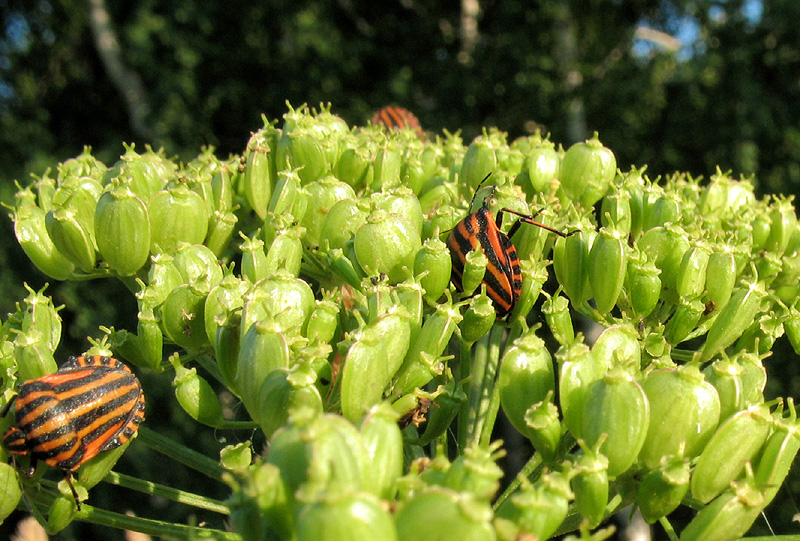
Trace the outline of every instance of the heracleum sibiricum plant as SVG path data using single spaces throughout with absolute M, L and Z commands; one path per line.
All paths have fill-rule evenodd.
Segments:
M 166 536 L 241 539 L 333 540 L 462 539 L 509 540 L 574 532 L 582 538 L 606 539 L 605 518 L 631 503 L 675 539 L 731 539 L 744 535 L 784 481 L 800 445 L 800 432 L 792 399 L 764 399 L 769 351 L 783 331 L 800 351 L 800 230 L 790 197 L 755 198 L 752 184 L 718 170 L 704 181 L 679 172 L 654 182 L 639 168 L 622 169 L 597 135 L 564 151 L 538 134 L 508 143 L 505 134 L 491 128 L 466 146 L 457 134 L 435 135 L 370 126 L 351 128 L 327 108 L 315 111 L 302 106 L 254 132 L 241 156 L 222 158 L 205 148 L 194 160 L 179 164 L 148 148 L 141 154 L 131 145 L 110 168 L 86 152 L 21 188 L 10 207 L 17 240 L 38 269 L 54 280 L 120 279 L 138 302 L 138 326 L 131 329 L 106 328 L 85 354 L 115 355 L 174 386 L 176 401 L 197 423 L 197 431 L 262 430 L 269 444 L 259 449 L 245 443 L 221 449 L 220 458 L 200 456 L 143 427 L 132 445 L 148 445 L 229 488 L 224 503 L 107 471 L 119 455 L 96 457 L 74 476 L 79 495 L 87 497 L 87 471 L 102 472 L 108 481 L 220 513 L 218 523 L 191 527 L 94 508 L 91 493 L 78 511 L 65 486 L 40 475 L 30 480 L 0 455 L 1 516 L 28 506 L 51 533 L 78 519 Z M 60 329 L 58 311 L 43 293 L 31 291 L 2 325 L 2 404 L 10 404 L 20 383 L 55 371 Z M 462 294 L 453 286 L 447 236 L 469 213 L 475 190 L 490 173 L 487 209 L 511 209 L 500 231 L 507 232 L 515 214 L 530 215 L 564 236 L 524 223 L 511 238 L 518 258 L 504 271 L 496 252 L 513 253 L 501 236 L 465 255 Z M 506 451 L 492 435 L 500 409 L 536 451 L 501 494 L 498 460 Z M 227 420 L 213 387 L 223 386 L 240 401 L 252 421 Z M 591 345 L 572 323 L 578 313 L 606 328 Z M 681 505 L 698 511 L 681 535 L 675 533 L 668 516 Z M 508 317 L 497 318 L 496 294 L 518 286 Z M 520 273 L 522 284 L 485 280 L 486 273 Z

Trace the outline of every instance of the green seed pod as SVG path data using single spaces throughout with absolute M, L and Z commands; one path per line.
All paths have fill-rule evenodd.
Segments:
M 173 253 L 178 249 L 178 244 L 182 242 L 190 244 L 200 244 L 205 240 L 208 230 L 209 217 L 203 200 L 201 196 L 184 185 L 161 191 L 154 195 L 148 204 L 148 212 L 150 220 L 151 242 L 151 251 Z
M 321 489 L 331 492 L 345 493 L 354 490 L 365 490 L 371 482 L 371 471 L 368 452 L 359 431 L 340 415 L 315 413 L 308 410 L 301 410 L 291 417 L 289 424 L 276 431 L 271 441 L 267 461 L 278 466 L 289 493 L 293 495 L 303 486 L 307 490 Z
M 491 502 L 500 487 L 500 480 L 503 476 L 503 470 L 495 463 L 505 452 L 500 450 L 501 442 L 495 442 L 486 447 L 482 447 L 477 443 L 467 448 L 454 460 L 445 474 L 441 485 L 463 494 L 467 493 L 473 496 L 479 501 Z
M 321 414 L 323 410 L 322 398 L 317 388 L 314 384 L 314 372 L 306 365 L 299 364 L 291 368 L 280 367 L 273 370 L 268 374 L 261 387 L 258 397 L 258 403 L 254 417 L 259 423 L 266 437 L 270 439 L 276 430 L 285 425 L 293 411 L 303 408 L 307 408 Z
M 299 509 L 297 517 L 296 540 L 301 541 L 338 541 L 344 539 L 356 541 L 396 541 L 398 537 L 389 511 L 384 508 L 380 499 L 368 493 L 326 495 L 321 501 L 305 504 Z
M 485 177 L 493 172 L 497 169 L 497 162 L 496 149 L 490 138 L 485 134 L 476 138 L 468 147 L 461 164 L 459 181 L 461 185 L 465 186 L 473 193 Z
M 668 343 L 675 346 L 685 340 L 696 327 L 705 310 L 705 306 L 700 300 L 695 298 L 690 300 L 686 298 L 681 298 L 675 312 L 666 324 L 665 329 L 664 336 Z
M 13 332 L 29 333 L 34 332 L 40 333 L 41 347 L 53 353 L 59 345 L 62 332 L 62 326 L 60 317 L 57 312 L 61 309 L 55 307 L 51 298 L 44 295 L 45 286 L 37 292 L 24 283 L 24 287 L 29 292 L 21 304 L 17 304 L 15 313 L 9 314 L 7 322 L 7 329 Z
M 315 306 L 314 295 L 309 285 L 301 279 L 293 277 L 284 273 L 280 273 L 255 283 L 245 295 L 242 316 L 242 335 L 244 335 L 252 324 L 259 320 L 268 319 L 274 321 L 285 333 L 305 335 L 308 320 Z
M 626 266 L 626 243 L 624 239 L 624 233 L 616 229 L 602 228 L 595 239 L 590 252 L 588 262 L 589 279 L 592 287 L 593 295 L 598 311 L 602 313 L 608 313 L 613 309 L 621 292 L 624 281 Z
M 246 160 L 242 182 L 245 197 L 250 207 L 261 220 L 265 219 L 272 194 L 277 178 L 277 170 L 284 168 L 285 162 L 276 163 L 274 148 L 274 139 L 277 134 L 273 126 L 268 126 L 253 135 L 247 145 Z
M 786 404 L 788 411 L 786 415 L 774 414 L 774 430 L 770 435 L 758 460 L 758 464 L 755 473 L 755 479 L 758 486 L 766 487 L 764 506 L 768 505 L 774 498 L 787 476 L 797 454 L 800 449 L 800 434 L 794 402 L 790 396 Z
M 244 300 L 243 298 L 249 287 L 248 283 L 231 273 L 225 275 L 220 282 L 211 289 L 207 297 L 204 309 L 204 323 L 205 329 L 209 342 L 214 343 L 217 336 L 217 331 L 221 325 L 219 319 L 223 319 L 233 311 L 243 306 Z
M 76 209 L 69 207 L 54 207 L 45 215 L 45 225 L 50 238 L 59 252 L 76 266 L 87 272 L 91 271 L 94 267 L 96 262 L 96 256 L 93 223 L 91 230 L 80 219 Z
M 251 416 L 258 422 L 257 416 L 259 412 L 258 403 L 261 388 L 269 374 L 277 368 L 288 367 L 290 363 L 289 348 L 286 338 L 276 327 L 273 323 L 265 320 L 254 323 L 241 338 L 234 382 L 234 388 Z
M 202 284 L 189 283 L 179 286 L 170 293 L 159 309 L 161 326 L 165 335 L 176 344 L 188 350 L 202 350 L 210 345 L 205 329 L 204 310 L 205 301 L 209 290 Z
M 148 300 L 152 306 L 156 306 L 162 303 L 173 289 L 184 283 L 184 279 L 182 273 L 175 265 L 173 256 L 168 254 L 160 253 L 151 255 L 151 263 L 148 275 L 147 295 L 149 295 Z
M 548 462 L 553 459 L 561 441 L 562 431 L 558 408 L 553 402 L 553 393 L 548 393 L 547 397 L 542 401 L 533 405 L 526 411 L 524 419 L 527 427 L 527 437 L 535 450 L 541 454 L 543 459 Z
M 301 239 L 302 231 L 302 227 L 293 227 L 282 233 L 276 236 L 269 248 L 266 255 L 266 265 L 267 277 L 279 271 L 284 271 L 289 275 L 296 277 L 299 276 L 302 263 L 303 249 Z
M 743 375 L 744 371 L 743 367 L 737 362 L 725 359 L 718 359 L 704 369 L 705 377 L 716 389 L 720 398 L 720 421 L 724 421 L 734 414 L 752 405 L 763 402 L 763 398 L 759 399 L 754 402 L 748 403 Z
M 397 397 L 411 392 L 416 388 L 425 386 L 434 376 L 442 373 L 444 367 L 441 357 L 454 331 L 463 317 L 450 301 L 436 306 L 436 311 L 426 319 L 416 340 L 410 347 L 400 368 L 395 375 L 391 388 L 393 397 Z
M 368 218 L 366 223 L 359 228 L 355 235 L 353 248 L 360 265 L 369 276 L 377 276 L 383 273 L 387 275 L 390 282 L 395 283 L 400 282 L 412 275 L 414 259 L 421 246 L 420 236 L 411 223 L 399 216 L 388 214 L 384 211 L 376 210 Z
M 745 535 L 764 508 L 764 494 L 752 479 L 746 479 L 741 482 L 734 482 L 733 487 L 726 490 L 712 502 L 701 510 L 681 533 L 680 541 L 721 541 L 740 538 Z
M 430 303 L 434 303 L 442 296 L 450 281 L 452 263 L 446 244 L 437 238 L 429 238 L 423 243 L 421 248 L 415 256 L 413 277 L 418 281 L 425 291 L 424 298 Z
M 678 456 L 665 461 L 657 469 L 653 469 L 644 476 L 637 492 L 637 503 L 644 519 L 651 524 L 672 512 L 679 506 L 689 489 L 690 475 L 690 461 Z
M 605 440 L 599 445 L 599 452 L 606 456 L 609 462 L 608 475 L 610 479 L 614 479 L 626 471 L 635 463 L 646 438 L 649 421 L 649 403 L 642 388 L 627 371 L 620 369 L 613 369 L 602 378 L 590 383 L 586 389 L 580 421 L 580 435 L 589 447 L 595 448 L 603 434 L 607 435 Z
M 56 280 L 66 280 L 73 273 L 75 266 L 71 261 L 60 252 L 47 232 L 46 223 L 46 212 L 37 206 L 30 205 L 16 207 L 13 215 L 15 235 L 24 252 L 39 270 L 49 277 Z
M 589 253 L 594 237 L 585 232 L 581 231 L 575 234 L 556 239 L 553 252 L 553 266 L 559 283 L 574 306 L 580 306 L 590 298 L 592 293 L 589 277 Z
M 764 286 L 761 282 L 754 282 L 744 287 L 740 287 L 732 293 L 731 297 L 714 322 L 709 331 L 701 352 L 700 362 L 707 361 L 738 339 L 747 328 L 755 319 L 758 313 L 762 299 L 766 294 Z
M 58 179 L 62 180 L 71 176 L 88 177 L 99 180 L 108 168 L 104 164 L 91 154 L 91 147 L 84 146 L 82 153 L 74 158 L 71 158 L 58 165 Z
M 641 363 L 641 347 L 639 340 L 638 332 L 631 323 L 615 324 L 605 329 L 597 339 L 592 347 L 593 359 L 600 364 L 601 370 L 606 371 L 615 366 L 637 370 Z
M 570 489 L 567 475 L 558 472 L 544 473 L 533 486 L 527 483 L 523 484 L 520 492 L 512 496 L 497 509 L 496 517 L 510 519 L 520 528 L 522 534 L 532 535 L 537 539 L 548 539 L 553 536 L 566 517 L 569 509 L 569 502 L 574 496 Z
M 149 307 L 143 306 L 137 316 L 138 321 L 137 328 L 137 337 L 142 361 L 145 366 L 156 372 L 162 371 L 161 363 L 163 358 L 163 334 L 157 317 L 153 308 Z
M 214 205 L 213 206 L 214 210 L 224 213 L 231 212 L 233 205 L 233 196 L 234 188 L 233 183 L 235 175 L 232 169 L 238 166 L 231 160 L 221 163 L 219 170 L 212 176 L 211 185 Z
M 478 248 L 469 252 L 465 257 L 464 269 L 461 279 L 461 285 L 466 296 L 474 295 L 483 282 L 487 271 L 488 260 L 481 245 Z
M 346 256 L 343 250 L 337 248 L 332 250 L 328 254 L 328 265 L 331 271 L 340 279 L 356 290 L 361 289 L 361 280 L 366 277 L 363 270 L 358 263 L 354 255 L 352 258 Z M 349 242 L 350 247 L 352 248 L 352 242 Z
M 680 265 L 684 255 L 689 248 L 686 231 L 675 225 L 653 227 L 642 235 L 637 244 L 639 248 L 646 256 L 648 260 L 652 261 L 661 272 L 660 276 L 662 284 L 661 292 L 663 299 L 673 303 L 678 302 L 677 287 L 677 278 Z
M 576 143 L 569 148 L 562 159 L 559 177 L 563 191 L 572 201 L 582 204 L 586 208 L 593 206 L 606 192 L 616 173 L 616 159 L 612 151 L 602 145 L 596 132 L 591 140 L 581 143 Z
M 352 422 L 358 421 L 370 407 L 380 402 L 384 390 L 395 375 L 402 364 L 410 344 L 410 329 L 407 318 L 399 311 L 395 310 L 382 316 L 359 331 L 345 358 L 341 376 L 341 404 L 343 416 Z
M 527 259 L 520 259 L 520 268 L 523 280 L 521 289 L 513 310 L 509 317 L 508 321 L 513 322 L 519 319 L 527 319 L 528 316 L 542 291 L 543 286 L 549 277 L 548 271 L 549 261 L 537 259 L 532 256 Z
M 703 450 L 715 431 L 719 422 L 720 412 L 720 400 L 716 390 L 710 383 L 706 381 L 696 365 L 688 364 L 675 369 L 670 368 L 657 370 L 648 375 L 642 385 L 650 406 L 649 426 L 644 444 L 639 454 L 639 459 L 648 469 L 655 469 L 660 465 L 664 457 L 681 455 L 690 459 L 696 456 Z
M 501 360 L 497 381 L 500 397 L 500 403 L 508 419 L 517 430 L 526 437 L 533 440 L 532 431 L 526 421 L 526 412 L 535 404 L 542 401 L 555 390 L 555 382 L 553 361 L 542 339 L 536 336 L 535 329 L 531 329 L 514 341 L 512 346 L 507 349 Z
M 687 251 L 684 255 L 681 262 L 676 282 L 678 296 L 696 299 L 703 293 L 707 279 L 707 268 L 709 263 L 711 252 L 709 248 L 701 244 L 698 244 Z
M 422 446 L 426 445 L 446 432 L 450 427 L 456 416 L 467 399 L 467 395 L 462 389 L 454 380 L 449 380 L 446 385 L 440 388 L 441 392 L 435 399 L 428 412 L 428 419 L 425 427 L 425 431 L 414 444 Z
M 201 283 L 209 290 L 220 282 L 223 277 L 223 273 L 221 265 L 212 251 L 206 246 L 199 244 L 195 245 L 181 244 L 174 256 L 173 263 L 183 279 L 183 283 L 190 283 L 194 282 Z
M 256 230 L 251 237 L 247 237 L 240 231 L 243 241 L 239 247 L 242 254 L 241 269 L 242 277 L 248 280 L 252 283 L 267 277 L 266 260 L 266 253 L 264 247 L 264 241 L 259 238 L 260 230 Z
M 31 328 L 26 331 L 17 333 L 13 338 L 14 350 L 14 359 L 16 364 L 18 381 L 25 381 L 38 378 L 57 371 L 57 365 L 53 356 L 53 352 L 46 345 L 46 337 L 43 332 L 35 328 Z
M 786 335 L 795 352 L 796 353 L 800 354 L 800 304 L 798 303 L 790 305 L 788 318 L 784 323 Z
M 50 534 L 54 535 L 58 533 L 68 526 L 76 517 L 76 503 L 69 488 L 65 486 L 65 492 L 56 497 L 50 506 L 48 514 L 46 531 Z M 77 491 L 86 492 L 82 487 L 74 486 Z M 79 498 L 86 499 L 87 495 L 79 493 Z
M 370 198 L 374 205 L 374 208 L 383 210 L 390 214 L 395 214 L 403 217 L 410 222 L 419 234 L 422 231 L 423 215 L 419 200 L 412 191 L 405 187 L 400 187 L 390 191 L 373 193 Z
M 329 211 L 337 202 L 348 199 L 355 200 L 355 194 L 352 188 L 347 184 L 337 180 L 333 177 L 326 177 L 310 183 L 304 186 L 308 193 L 308 207 L 300 222 L 302 226 L 306 228 L 305 239 L 307 243 L 313 246 L 319 246 L 322 241 L 321 233 Z
M 372 483 L 368 490 L 384 500 L 393 500 L 397 491 L 397 480 L 403 473 L 403 436 L 398 425 L 398 414 L 386 403 L 373 407 L 362 421 L 359 428 L 371 463 Z
M 402 152 L 397 143 L 387 139 L 382 146 L 378 148 L 373 165 L 373 179 L 370 185 L 371 190 L 375 192 L 398 186 L 400 182 L 400 175 L 402 164 Z
M 241 535 L 244 541 L 257 541 L 276 538 L 287 539 L 294 535 L 294 503 L 277 467 L 265 462 L 258 462 L 247 471 L 246 485 L 226 500 L 231 510 L 231 523 L 233 530 Z M 248 459 L 247 466 L 251 463 Z
M 603 377 L 603 366 L 595 360 L 591 351 L 582 341 L 580 334 L 573 343 L 559 349 L 555 355 L 559 366 L 559 395 L 560 407 L 565 425 L 577 440 L 581 437 L 581 422 L 583 407 L 588 386 L 593 382 Z
M 460 325 L 459 325 L 462 339 L 466 344 L 471 345 L 487 333 L 495 323 L 497 318 L 496 312 L 491 300 L 485 293 L 485 288 L 482 288 L 481 293 L 471 299 Z
M 366 221 L 368 215 L 368 211 L 366 206 L 363 202 L 350 199 L 344 199 L 335 203 L 330 209 L 325 218 L 319 237 L 321 243 L 327 243 L 328 249 L 343 248 L 347 242 L 354 237 L 355 233 Z
M 710 254 L 706 273 L 705 288 L 706 293 L 702 298 L 704 303 L 714 303 L 714 312 L 718 312 L 722 310 L 729 300 L 735 286 L 737 274 L 736 262 L 732 251 L 724 245 L 720 249 L 716 249 Z
M 654 227 L 657 227 L 672 223 L 680 223 L 681 213 L 677 194 L 670 193 L 666 193 L 657 197 L 648 207 L 643 217 L 644 221 L 643 229 L 646 231 Z
M 231 392 L 238 396 L 238 392 L 235 383 L 235 377 L 238 367 L 238 359 L 240 351 L 240 340 L 241 312 L 237 310 L 233 310 L 224 315 L 217 316 L 219 324 L 216 331 L 216 335 L 212 343 L 214 347 L 214 353 L 216 361 L 225 384 Z
M 175 165 L 160 153 L 153 152 L 148 146 L 146 153 L 140 155 L 135 151 L 134 145 L 126 146 L 126 152 L 114 166 L 105 173 L 105 179 L 113 179 L 119 175 L 141 199 L 146 202 L 157 192 L 162 189 L 167 181 L 174 177 Z
M 758 212 L 751 222 L 752 230 L 752 245 L 755 250 L 759 250 L 764 248 L 770 233 L 771 225 L 770 217 L 766 214 L 766 210 Z
M 205 245 L 218 257 L 223 253 L 228 246 L 233 235 L 238 218 L 234 213 L 230 212 L 214 211 L 209 220 L 208 232 L 203 244 Z
M 97 203 L 94 220 L 97 246 L 101 256 L 109 266 L 121 276 L 129 276 L 135 274 L 148 260 L 150 252 L 150 222 L 145 204 L 129 188 L 116 188 L 103 194 Z
M 561 160 L 552 143 L 548 141 L 543 141 L 542 143 L 530 151 L 525 159 L 524 169 L 528 174 L 529 181 L 534 192 L 547 194 L 550 193 L 550 185 L 553 180 L 558 178 L 561 165 Z
M 219 427 L 224 421 L 221 404 L 217 395 L 207 381 L 198 375 L 195 368 L 187 369 L 181 363 L 177 354 L 170 357 L 170 361 L 175 369 L 175 376 L 172 383 L 179 404 L 192 418 L 203 424 L 214 427 Z
M 588 521 L 590 529 L 598 526 L 604 518 L 609 496 L 608 459 L 595 449 L 587 448 L 584 443 L 582 454 L 575 463 L 573 471 L 575 475 L 571 481 L 571 487 L 575 497 L 575 506 L 579 514 Z
M 323 297 L 322 300 L 317 301 L 308 321 L 306 336 L 309 340 L 321 343 L 329 343 L 334 339 L 339 323 L 339 316 L 341 305 L 328 297 Z
M 412 541 L 425 538 L 433 532 L 437 532 L 437 537 L 442 541 L 457 541 L 467 539 L 474 541 L 492 541 L 496 539 L 496 535 L 491 525 L 492 511 L 488 503 L 478 501 L 450 490 L 438 488 L 417 494 L 400 509 L 394 517 L 399 541 Z
M 601 209 L 601 223 L 603 227 L 612 227 L 619 230 L 627 235 L 631 232 L 631 223 L 632 218 L 631 213 L 630 200 L 631 196 L 629 192 L 623 191 L 620 191 L 610 194 L 603 198 Z
M 285 169 L 287 163 L 296 169 L 303 185 L 320 179 L 331 171 L 325 153 L 318 139 L 318 135 L 310 131 L 301 128 L 297 128 L 288 132 L 284 130 L 277 144 L 276 164 L 279 171 Z
M 279 215 L 283 215 L 291 211 L 297 199 L 300 188 L 300 179 L 296 170 L 284 170 L 277 173 L 277 181 L 270 201 L 268 207 L 268 211 Z
M 634 313 L 639 317 L 644 318 L 651 314 L 657 305 L 661 292 L 662 283 L 659 276 L 661 272 L 652 261 L 630 258 L 628 262 L 628 267 L 626 278 L 629 301 Z
M 373 177 L 372 160 L 369 152 L 365 147 L 348 148 L 342 152 L 335 167 L 335 174 L 338 179 L 350 185 L 353 189 L 358 190 L 373 182 Z
M 787 247 L 792 235 L 797 227 L 797 219 L 794 208 L 794 205 L 790 199 L 782 198 L 776 200 L 772 207 L 770 214 L 770 232 L 764 247 L 768 251 L 783 254 Z
M 4 521 L 16 508 L 21 498 L 21 490 L 17 478 L 16 470 L 9 464 L 4 462 L 0 462 L 0 522 Z
M 692 477 L 690 487 L 694 498 L 706 504 L 724 491 L 744 470 L 746 462 L 753 460 L 764 445 L 771 428 L 771 419 L 768 406 L 758 405 L 739 412 L 734 415 L 721 424 L 713 436 L 705 446 L 697 461 Z

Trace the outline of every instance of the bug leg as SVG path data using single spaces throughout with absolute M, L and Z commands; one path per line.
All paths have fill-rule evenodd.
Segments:
M 77 493 L 72 482 L 72 476 L 71 472 L 65 472 L 65 478 L 75 500 L 77 511 L 81 511 L 81 504 Z
M 565 233 L 542 223 L 538 222 L 533 219 L 541 210 L 537 211 L 537 213 L 533 215 L 527 215 L 511 209 L 505 208 L 498 211 L 497 221 L 499 226 L 502 214 L 505 213 L 513 214 L 519 217 L 517 221 L 511 226 L 507 235 L 510 239 L 514 235 L 522 223 L 526 223 L 540 227 L 557 235 L 564 237 L 574 234 L 578 230 L 567 233 Z

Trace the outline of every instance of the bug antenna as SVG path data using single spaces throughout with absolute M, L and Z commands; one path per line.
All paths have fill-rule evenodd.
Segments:
M 489 172 L 482 180 L 479 184 L 475 190 L 473 194 L 473 197 L 470 204 L 470 209 L 474 206 L 474 202 L 475 198 L 480 190 L 493 173 Z

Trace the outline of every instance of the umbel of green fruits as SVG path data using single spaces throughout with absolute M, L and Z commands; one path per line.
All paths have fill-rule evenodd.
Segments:
M 270 444 L 252 450 L 248 444 L 222 449 L 221 465 L 230 494 L 217 527 L 248 539 L 508 539 L 576 532 L 584 538 L 624 505 L 638 506 L 647 521 L 668 524 L 674 510 L 689 503 L 696 511 L 680 539 L 734 539 L 744 534 L 780 489 L 800 445 L 800 434 L 793 400 L 764 395 L 772 346 L 785 332 L 796 352 L 800 350 L 800 233 L 791 197 L 756 198 L 752 179 L 735 179 L 719 169 L 704 180 L 680 172 L 652 181 L 643 169 L 621 167 L 597 136 L 563 150 L 538 133 L 509 142 L 505 133 L 490 128 L 466 145 L 458 135 L 349 126 L 327 108 L 316 111 L 303 106 L 255 131 L 240 155 L 221 157 L 211 147 L 182 163 L 156 151 L 128 146 L 115 164 L 101 164 L 88 149 L 20 189 L 11 207 L 16 237 L 33 264 L 52 280 L 120 279 L 138 304 L 137 326 L 127 329 L 108 328 L 96 345 L 175 386 L 176 401 L 202 429 L 218 433 L 237 428 L 218 399 L 220 389 L 233 396 Z M 44 293 L 32 292 L 2 324 L 3 401 L 8 403 L 19 383 L 54 371 L 61 327 L 59 313 Z M 494 213 L 509 208 L 500 231 L 508 233 L 514 214 L 530 215 L 566 237 L 523 223 L 511 238 L 474 248 L 463 261 L 462 294 L 451 284 L 452 256 L 446 237 L 470 213 L 475 190 L 490 172 L 491 191 L 474 198 Z M 502 472 L 497 462 L 506 452 L 493 430 L 500 411 L 535 450 L 521 472 Z M 518 291 L 513 313 L 499 320 L 487 291 L 512 247 Z M 0 463 L 3 517 L 20 503 L 17 470 Z M 574 325 L 577 313 L 605 328 L 592 344 Z M 49 521 L 64 527 L 75 515 Z M 612 535 L 600 528 L 593 539 Z

